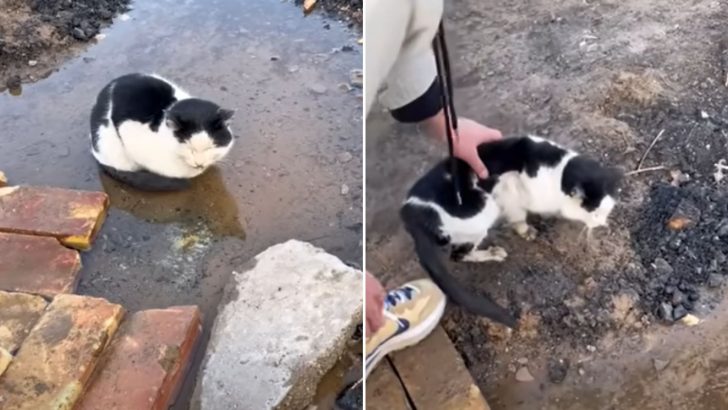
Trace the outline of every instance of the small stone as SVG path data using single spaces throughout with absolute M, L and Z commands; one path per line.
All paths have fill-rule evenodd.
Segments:
M 587 345 L 586 347 L 587 351 L 588 351 L 592 353 L 596 352 L 597 348 L 595 346 L 591 345 Z
M 662 360 L 658 359 L 653 359 L 653 363 L 654 367 L 657 372 L 661 372 L 663 370 L 668 366 L 669 362 L 669 361 Z
M 0 172 L 0 188 L 7 186 L 8 181 L 6 176 L 1 170 Z
M 686 299 L 684 294 L 680 291 L 676 291 L 672 294 L 672 298 L 671 301 L 674 307 L 682 304 L 685 300 Z
M 692 314 L 688 314 L 685 316 L 680 320 L 684 325 L 689 326 L 694 326 L 700 323 L 701 321 L 699 318 Z
M 72 30 L 72 36 L 78 40 L 83 41 L 87 40 L 87 37 L 85 33 L 81 28 L 77 27 Z
M 675 307 L 672 313 L 673 313 L 673 321 L 677 321 L 681 319 L 686 316 L 688 312 L 687 311 L 683 306 L 678 306 L 676 307 Z
M 280 60 L 280 56 L 276 55 L 274 55 L 270 57 L 270 60 L 273 61 L 278 61 Z
M 674 231 L 678 231 L 686 229 L 695 225 L 700 220 L 701 212 L 697 205 L 690 199 L 685 198 L 681 200 L 671 218 L 669 219 L 667 224 L 670 229 Z
M 723 281 L 723 277 L 719 274 L 713 273 L 714 274 L 710 274 L 708 282 L 709 287 L 713 288 L 717 288 L 721 286 Z
M 12 75 L 7 79 L 6 84 L 7 88 L 12 89 L 17 89 L 21 87 L 22 83 L 21 77 L 18 75 Z
M 673 321 L 673 306 L 669 303 L 664 302 L 660 304 L 657 311 L 657 316 L 661 319 L 669 322 Z
M 291 73 L 295 73 L 300 70 L 299 66 L 295 65 L 288 67 L 288 72 Z
M 322 84 L 320 84 L 316 83 L 309 86 L 309 88 L 313 93 L 318 94 L 325 94 L 327 90 L 327 88 Z
M 354 87 L 358 88 L 362 88 L 363 86 L 363 70 L 359 69 L 353 69 L 350 73 L 350 84 Z
M 352 90 L 353 89 L 349 84 L 345 83 L 340 83 L 338 86 L 338 87 L 341 91 L 348 92 Z
M 523 366 L 516 373 L 515 377 L 517 381 L 522 382 L 531 382 L 535 380 L 534 378 L 527 367 Z
M 681 249 L 680 248 L 682 244 L 682 240 L 679 238 L 674 238 L 674 239 L 670 241 L 668 245 L 670 249 L 675 250 Z
M 339 162 L 344 163 L 346 163 L 352 160 L 353 159 L 353 155 L 349 152 L 347 151 L 343 151 L 345 152 L 340 153 L 337 158 Z
M 553 383 L 558 384 L 562 383 L 565 379 L 570 365 L 570 362 L 566 359 L 550 359 L 547 366 L 549 380 Z
M 706 111 L 702 110 L 700 110 L 699 115 L 701 119 L 709 119 L 710 117 L 710 116 Z
M 656 258 L 653 263 L 654 268 L 656 272 L 659 276 L 667 275 L 671 275 L 675 272 L 673 268 L 664 258 Z
M 718 236 L 720 237 L 724 237 L 728 236 L 728 218 L 724 218 L 726 219 L 722 219 L 718 226 L 716 230 Z
M 349 45 L 345 45 L 341 47 L 341 51 L 344 52 L 350 52 L 354 50 L 355 49 L 351 46 Z
M 350 189 L 349 189 L 348 185 L 344 184 L 342 184 L 341 187 L 341 195 L 346 195 L 348 194 Z
M 28 63 L 29 66 L 32 67 L 36 66 L 38 63 L 38 61 L 36 60 L 29 60 Z

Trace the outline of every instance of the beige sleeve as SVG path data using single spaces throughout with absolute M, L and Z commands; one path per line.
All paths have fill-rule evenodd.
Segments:
M 443 12 L 443 0 L 365 0 L 365 67 L 366 77 L 365 94 L 366 114 L 368 115 L 377 96 L 384 107 L 390 109 L 400 108 L 424 94 L 436 77 L 436 66 L 432 46 Z

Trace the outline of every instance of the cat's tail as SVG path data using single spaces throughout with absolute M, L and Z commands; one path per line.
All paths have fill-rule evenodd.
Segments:
M 166 177 L 146 171 L 122 171 L 99 163 L 102 170 L 111 177 L 116 180 L 142 191 L 178 191 L 183 190 L 189 187 L 189 181 L 186 179 Z
M 454 278 L 448 271 L 443 261 L 443 246 L 449 242 L 449 238 L 442 238 L 440 234 L 435 231 L 432 219 L 438 215 L 425 212 L 423 208 L 412 204 L 405 204 L 400 211 L 400 215 L 407 230 L 414 239 L 415 249 L 421 265 L 428 273 L 433 280 L 453 302 L 461 306 L 472 313 L 483 316 L 512 328 L 516 327 L 517 321 L 508 310 L 502 307 L 485 294 L 481 296 L 469 291 Z

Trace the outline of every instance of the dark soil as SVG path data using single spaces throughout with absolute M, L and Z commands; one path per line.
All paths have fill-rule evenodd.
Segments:
M 43 0 L 0 0 L 0 91 L 6 87 L 14 90 L 19 88 L 20 83 L 34 80 L 49 74 L 60 59 L 67 57 L 69 50 L 94 38 L 102 28 L 110 24 L 114 16 L 125 11 L 131 0 L 83 0 L 65 1 Z
M 458 279 L 480 292 L 486 292 L 522 316 L 519 328 L 512 332 L 451 307 L 442 323 L 494 409 L 573 408 L 509 397 L 508 392 L 520 392 L 513 376 L 521 358 L 527 358 L 532 372 L 544 371 L 539 394 L 545 395 L 550 386 L 582 382 L 582 362 L 614 356 L 619 371 L 627 373 L 632 363 L 617 361 L 626 352 L 622 342 L 645 339 L 665 325 L 681 328 L 674 320 L 690 312 L 703 319 L 723 297 L 728 236 L 728 198 L 726 180 L 718 182 L 713 175 L 720 160 L 728 160 L 728 109 L 726 5 L 718 2 L 603 1 L 561 0 L 554 2 L 523 2 L 459 0 L 451 4 L 446 21 L 455 74 L 456 100 L 460 114 L 489 124 L 508 134 L 537 133 L 631 172 L 657 135 L 663 133 L 643 161 L 642 168 L 665 168 L 626 176 L 609 229 L 594 232 L 591 242 L 578 235 L 581 227 L 564 221 L 534 220 L 540 236 L 528 244 L 505 228 L 491 231 L 489 242 L 507 248 L 510 257 L 503 263 L 449 265 Z M 412 182 L 446 152 L 444 147 L 430 145 L 413 127 L 394 125 L 385 115 L 376 114 L 367 122 L 367 267 L 391 286 L 424 275 L 414 256 L 410 239 L 403 231 L 397 217 L 398 205 Z M 589 388 L 602 389 L 621 380 L 592 379 Z M 679 216 L 688 221 L 680 230 L 667 227 L 671 219 Z M 666 399 L 670 390 L 649 396 Z
M 363 0 L 317 0 L 316 4 L 316 8 L 322 9 L 326 12 L 346 22 L 349 22 L 350 26 L 355 26 L 362 27 L 363 19 Z M 304 0 L 295 0 L 295 4 L 302 6 Z

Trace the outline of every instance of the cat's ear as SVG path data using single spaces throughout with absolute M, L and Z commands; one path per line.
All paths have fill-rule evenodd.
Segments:
M 178 120 L 166 110 L 164 111 L 165 115 L 165 123 L 167 127 L 173 131 L 178 131 L 181 127 L 181 126 Z
M 221 120 L 226 123 L 230 121 L 234 115 L 236 110 L 232 110 L 220 108 L 218 112 L 219 115 Z

